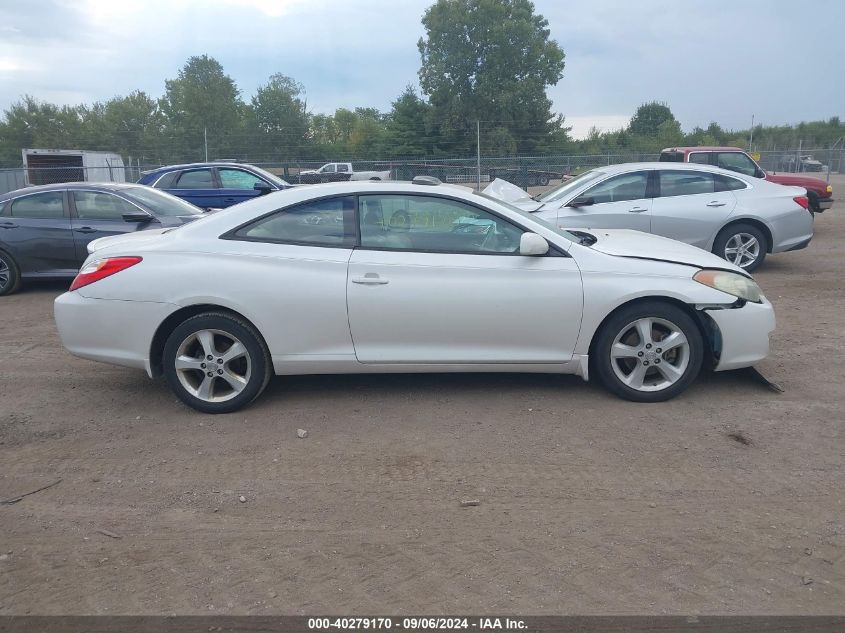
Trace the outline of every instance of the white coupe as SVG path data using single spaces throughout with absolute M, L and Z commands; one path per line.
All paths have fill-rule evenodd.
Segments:
M 413 183 L 348 182 L 289 189 L 260 197 L 175 229 L 150 230 L 95 240 L 89 247 L 90 255 L 68 292 L 55 299 L 55 317 L 63 344 L 76 356 L 146 370 L 151 377 L 163 375 L 182 401 L 203 412 L 231 412 L 251 402 L 263 391 L 272 375 L 407 372 L 547 372 L 597 376 L 613 393 L 633 401 L 659 402 L 683 392 L 704 366 L 720 371 L 750 366 L 766 357 L 775 322 L 772 308 L 748 273 L 708 252 L 676 241 L 630 230 L 564 231 L 508 204 L 459 187 L 420 178 Z

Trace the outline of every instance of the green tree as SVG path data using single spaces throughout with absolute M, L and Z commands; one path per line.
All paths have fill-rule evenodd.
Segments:
M 389 154 L 394 157 L 420 157 L 431 153 L 432 147 L 429 131 L 428 119 L 429 105 L 419 97 L 413 87 L 409 84 L 398 98 L 392 102 L 392 108 L 388 118 L 385 141 Z
M 657 137 L 660 126 L 668 121 L 677 123 L 669 107 L 664 103 L 653 101 L 642 105 L 638 107 L 630 122 L 628 129 L 630 133 L 640 136 L 647 137 Z
M 26 94 L 21 100 L 11 105 L 4 113 L 4 119 L 0 129 L 0 160 L 3 164 L 15 166 L 22 164 L 21 151 L 24 148 L 41 148 L 70 149 L 85 148 L 86 142 L 82 115 L 84 108 L 80 106 L 60 106 L 40 101 Z
M 257 143 L 265 152 L 268 157 L 276 158 L 283 157 L 298 157 L 305 143 L 309 128 L 309 117 L 306 106 L 304 86 L 287 76 L 280 74 L 274 74 L 265 85 L 260 86 L 252 100 L 252 111 L 258 129 L 261 133 Z
M 173 142 L 173 157 L 180 160 L 199 159 L 203 157 L 204 129 L 208 132 L 209 157 L 219 157 L 232 151 L 235 147 L 235 135 L 243 131 L 240 124 L 245 111 L 240 96 L 240 92 L 232 78 L 225 74 L 222 66 L 218 61 L 206 55 L 190 57 L 175 79 L 165 80 L 165 95 L 160 101 L 160 107 L 167 119 L 166 132 Z
M 421 55 L 420 84 L 431 105 L 430 121 L 437 122 L 441 136 L 440 146 L 447 151 L 470 151 L 474 145 L 476 119 L 496 130 L 497 142 L 504 138 L 499 128 L 506 130 L 515 142 L 516 152 L 536 151 L 563 122 L 552 115 L 546 88 L 557 83 L 563 75 L 564 51 L 550 36 L 547 19 L 534 12 L 534 4 L 528 0 L 439 0 L 424 13 L 422 21 L 426 34 L 417 44 Z

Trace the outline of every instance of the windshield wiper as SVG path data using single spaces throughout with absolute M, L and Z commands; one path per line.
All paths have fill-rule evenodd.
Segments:
M 570 233 L 578 238 L 578 242 L 580 245 L 591 246 L 597 242 L 597 238 L 593 235 L 589 233 L 578 231 L 569 230 Z

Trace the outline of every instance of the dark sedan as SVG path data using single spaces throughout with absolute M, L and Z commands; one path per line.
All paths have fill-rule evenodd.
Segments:
M 144 174 L 138 182 L 172 194 L 203 208 L 225 208 L 271 192 L 286 189 L 293 186 L 271 173 L 251 164 L 216 161 L 209 163 L 197 163 L 162 167 Z
M 64 183 L 25 188 L 0 195 L 0 296 L 16 291 L 23 280 L 41 278 L 73 278 L 86 257 L 88 243 L 97 238 L 147 229 L 178 226 L 202 216 L 204 211 L 190 203 L 168 194 L 142 185 L 115 183 Z

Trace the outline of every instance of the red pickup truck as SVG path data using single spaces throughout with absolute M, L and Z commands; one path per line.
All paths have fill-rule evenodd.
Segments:
M 811 212 L 822 212 L 833 205 L 832 186 L 825 181 L 820 179 L 797 174 L 767 173 L 742 149 L 735 147 L 698 146 L 700 147 L 678 147 L 665 149 L 661 152 L 659 160 L 663 162 L 686 162 L 712 165 L 747 175 L 768 180 L 782 185 L 802 187 L 806 189 Z

